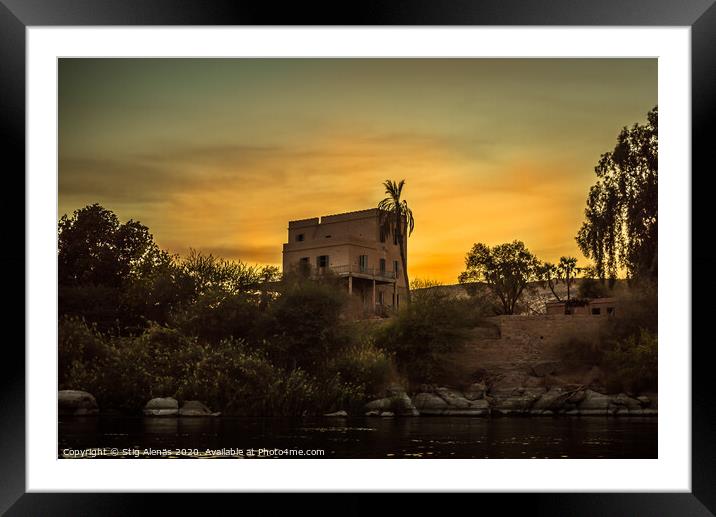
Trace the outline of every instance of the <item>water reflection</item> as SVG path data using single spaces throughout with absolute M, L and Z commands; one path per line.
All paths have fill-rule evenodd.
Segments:
M 657 457 L 657 418 L 628 418 L 598 417 L 564 418 L 543 417 L 521 418 L 420 417 L 412 418 L 239 418 L 221 417 L 215 418 L 131 417 L 101 416 L 97 417 L 63 417 L 59 424 L 60 448 L 124 447 L 187 448 L 203 450 L 264 448 L 299 449 L 324 449 L 325 457 L 344 458 L 649 458 Z

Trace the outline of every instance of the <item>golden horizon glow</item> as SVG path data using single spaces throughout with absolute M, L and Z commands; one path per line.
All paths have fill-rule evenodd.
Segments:
M 542 260 L 557 261 L 561 255 L 571 255 L 586 263 L 574 240 L 583 216 L 588 190 L 595 180 L 593 169 L 601 154 L 612 149 L 620 128 L 642 120 L 657 102 L 656 59 L 246 59 L 166 60 L 144 59 L 60 59 L 59 72 L 59 216 L 97 201 L 124 220 L 135 219 L 148 226 L 160 247 L 184 256 L 190 248 L 249 263 L 280 265 L 282 244 L 287 240 L 287 221 L 375 207 L 384 196 L 382 181 L 406 178 L 405 197 L 415 214 L 416 228 L 407 245 L 410 277 L 456 283 L 466 253 L 476 241 L 491 245 L 519 239 Z

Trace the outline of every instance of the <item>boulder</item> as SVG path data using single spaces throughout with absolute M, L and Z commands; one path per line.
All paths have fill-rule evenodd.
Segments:
M 145 416 L 177 416 L 179 412 L 177 400 L 171 397 L 164 398 L 155 398 L 150 400 L 146 405 L 143 411 Z
M 648 396 L 642 395 L 635 398 L 639 401 L 640 405 L 641 403 L 642 408 L 649 408 L 651 404 L 651 400 Z
M 216 412 L 212 412 L 207 406 L 202 403 L 198 401 L 186 401 L 184 403 L 179 411 L 179 415 L 185 417 L 217 416 L 221 413 Z
M 463 393 L 464 397 L 468 400 L 472 401 L 474 400 L 483 399 L 486 393 L 486 386 L 484 382 L 476 382 L 467 387 Z
M 380 413 L 381 418 L 382 417 L 391 417 L 395 416 L 393 412 L 389 411 L 384 411 Z
M 530 373 L 537 377 L 544 377 L 548 375 L 551 375 L 557 372 L 559 367 L 559 363 L 555 361 L 542 361 L 535 363 L 530 366 Z
M 508 415 L 509 414 L 520 414 L 529 412 L 535 402 L 546 392 L 545 388 L 539 387 L 528 387 L 526 388 L 518 388 L 506 393 L 499 393 L 491 397 L 491 408 L 498 414 Z
M 374 410 L 370 410 L 372 411 L 367 411 L 365 414 L 365 416 L 371 417 L 372 416 L 380 416 L 380 411 Z
M 516 388 L 524 386 L 524 382 L 527 377 L 525 374 L 515 371 L 508 371 L 508 372 L 501 374 L 490 382 L 489 391 L 491 393 L 511 393 Z
M 368 402 L 364 406 L 367 411 L 378 410 L 389 410 L 392 406 L 392 400 L 389 398 L 381 398 L 383 399 L 378 399 Z
M 567 399 L 570 397 L 571 393 L 566 391 L 562 388 L 558 387 L 553 387 L 536 400 L 531 409 L 532 412 L 557 412 L 568 409 L 572 409 L 573 407 L 567 406 Z
M 651 409 L 658 409 L 658 393 L 654 392 L 651 392 L 642 394 L 644 400 L 648 399 L 648 403 L 647 407 Z
M 618 406 L 620 409 L 625 408 L 629 410 L 638 410 L 642 408 L 642 404 L 636 399 L 630 397 L 623 393 L 621 393 L 616 396 L 611 398 L 611 402 L 614 406 Z
M 571 404 L 578 404 L 582 402 L 586 397 L 586 390 L 582 389 L 578 389 L 577 391 L 572 392 L 572 394 L 568 397 L 566 401 Z
M 459 391 L 447 388 L 436 388 L 435 393 L 447 403 L 451 408 L 462 409 L 469 408 L 473 402 L 463 396 L 463 394 Z
M 436 393 L 419 393 L 413 399 L 414 404 L 420 414 L 429 415 L 472 416 L 481 416 L 489 413 L 489 405 L 488 401 L 484 399 L 474 400 L 469 400 L 464 397 L 459 392 L 445 388 L 436 388 Z
M 72 415 L 77 416 L 96 415 L 98 412 L 98 405 L 93 395 L 85 391 L 77 390 L 60 390 L 58 393 L 58 410 L 60 415 Z
M 339 411 L 338 411 L 331 413 L 324 414 L 325 417 L 347 417 L 348 415 L 346 411 L 342 410 L 341 410 Z
M 440 397 L 432 393 L 426 393 L 419 393 L 413 397 L 413 402 L 418 411 L 422 414 L 441 414 L 443 410 L 447 409 L 448 405 L 447 402 Z
M 419 416 L 419 413 L 409 396 L 404 392 L 394 394 L 391 398 L 392 403 L 391 408 L 392 412 L 399 416 Z
M 488 401 L 484 399 L 480 399 L 471 402 L 470 406 L 466 408 L 457 408 L 449 407 L 440 414 L 447 416 L 481 416 L 488 415 L 490 411 L 490 407 Z
M 401 416 L 418 416 L 419 413 L 410 398 L 405 392 L 393 391 L 393 396 L 374 400 L 367 403 L 363 408 L 367 411 L 388 411 Z
M 610 404 L 610 396 L 588 389 L 584 391 L 584 398 L 577 406 L 581 414 L 585 415 L 592 414 L 605 414 L 608 412 Z

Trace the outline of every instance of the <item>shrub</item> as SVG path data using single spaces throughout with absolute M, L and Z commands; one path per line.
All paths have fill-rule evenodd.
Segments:
M 656 390 L 658 377 L 658 346 L 656 334 L 643 329 L 639 333 L 615 342 L 613 348 L 605 353 L 605 364 L 607 368 L 607 387 L 611 392 L 624 391 L 634 393 L 646 390 Z
M 309 280 L 299 280 L 286 285 L 280 297 L 270 305 L 269 313 L 263 324 L 262 335 L 266 336 L 270 357 L 281 366 L 290 369 L 300 367 L 310 373 L 320 372 L 324 367 L 328 358 L 334 353 L 340 342 L 340 315 L 346 301 L 346 294 L 331 282 L 316 282 Z
M 388 352 L 394 355 L 400 373 L 417 382 L 430 381 L 440 369 L 441 359 L 444 354 L 458 350 L 465 338 L 465 329 L 481 324 L 481 315 L 475 311 L 471 300 L 452 297 L 436 290 L 416 297 L 413 302 L 402 310 L 397 317 L 376 332 L 376 343 Z
M 111 354 L 111 348 L 106 337 L 101 334 L 94 325 L 88 326 L 83 319 L 76 317 L 64 317 L 59 320 L 58 331 L 58 367 L 59 389 L 72 389 L 88 391 L 94 394 L 102 381 L 103 370 Z
M 58 289 L 58 310 L 60 317 L 73 316 L 87 322 L 103 333 L 111 332 L 116 333 L 121 324 L 122 316 L 121 307 L 118 306 L 117 300 L 121 295 L 120 288 L 101 285 L 86 284 L 84 285 L 60 285 Z
M 224 340 L 216 345 L 204 348 L 204 354 L 195 367 L 184 379 L 178 394 L 179 398 L 202 400 L 210 406 L 232 414 L 266 414 L 268 401 L 276 389 L 276 385 L 281 383 L 281 373 L 262 355 L 247 348 L 245 342 L 238 340 Z
M 392 373 L 392 362 L 387 353 L 377 348 L 372 341 L 351 345 L 340 353 L 331 363 L 329 370 L 337 372 L 347 384 L 361 389 L 363 393 L 370 396 L 377 395 L 387 383 Z
M 186 336 L 177 330 L 152 324 L 146 332 L 137 338 L 124 340 L 124 345 L 120 350 L 122 357 L 132 362 L 127 367 L 142 368 L 148 375 L 150 389 L 149 398 L 175 396 L 182 379 L 186 378 L 193 370 L 204 352 L 195 338 Z
M 228 294 L 213 290 L 198 297 L 194 303 L 181 310 L 175 311 L 171 319 L 172 324 L 188 335 L 195 336 L 208 343 L 217 343 L 224 339 L 248 339 L 254 335 L 257 323 L 262 315 L 260 310 L 258 297 L 244 293 Z
M 364 400 L 361 389 L 343 382 L 339 374 L 322 381 L 299 368 L 288 370 L 275 366 L 265 354 L 247 347 L 244 341 L 224 340 L 217 345 L 205 349 L 206 354 L 185 379 L 177 395 L 182 399 L 196 399 L 204 401 L 211 407 L 233 415 L 258 416 L 297 416 L 340 408 L 356 399 Z

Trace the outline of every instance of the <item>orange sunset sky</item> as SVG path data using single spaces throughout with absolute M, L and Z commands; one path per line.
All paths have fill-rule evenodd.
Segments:
M 476 241 L 491 245 L 521 239 L 540 259 L 554 261 L 569 254 L 586 263 L 573 239 L 582 221 L 588 189 L 595 181 L 594 167 L 602 153 L 612 150 L 621 127 L 645 120 L 647 112 L 657 104 L 657 60 L 651 59 L 60 59 L 59 64 L 59 216 L 97 201 L 124 220 L 132 218 L 148 226 L 161 248 L 183 255 L 191 248 L 250 263 L 280 264 L 289 220 L 370 208 L 385 196 L 381 184 L 385 179 L 407 179 L 404 194 L 415 215 L 416 229 L 407 246 L 410 276 L 456 284 L 466 253 Z

